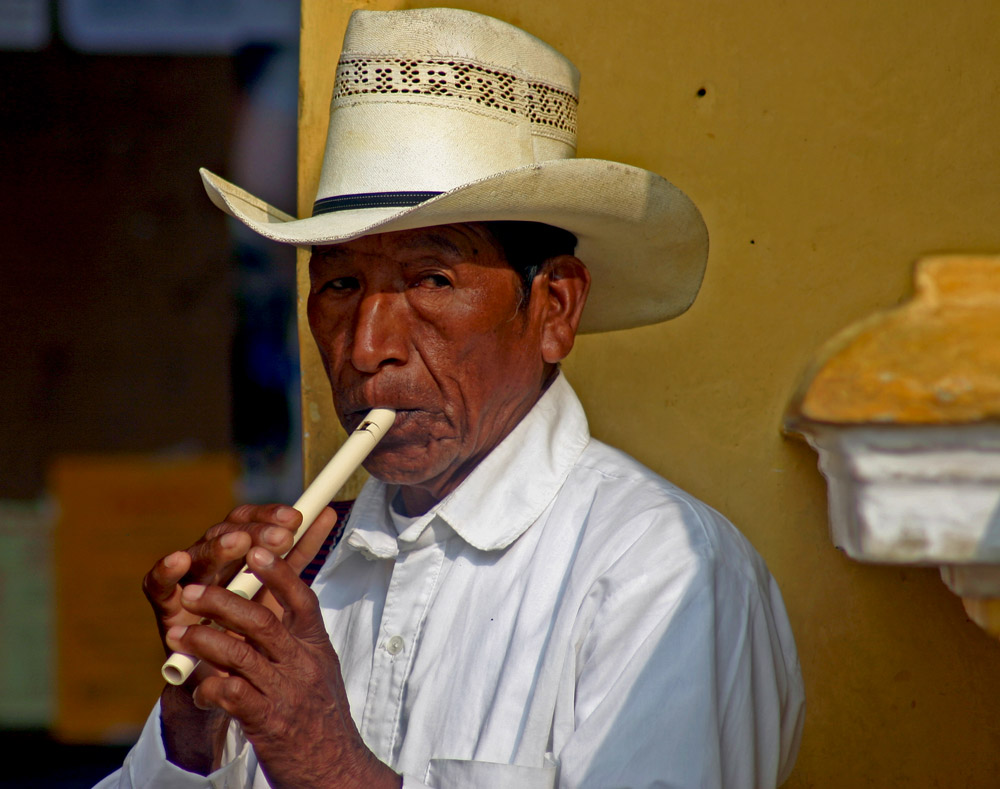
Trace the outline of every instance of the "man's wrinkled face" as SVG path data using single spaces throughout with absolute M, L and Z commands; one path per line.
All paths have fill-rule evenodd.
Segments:
M 408 508 L 423 509 L 448 494 L 517 423 L 538 399 L 551 368 L 541 353 L 542 312 L 535 300 L 520 308 L 520 281 L 485 228 L 475 224 L 441 226 L 369 236 L 342 244 L 315 247 L 310 262 L 309 321 L 331 382 L 338 417 L 350 431 L 373 406 L 398 409 L 394 426 L 365 463 L 366 469 L 382 480 L 403 485 Z

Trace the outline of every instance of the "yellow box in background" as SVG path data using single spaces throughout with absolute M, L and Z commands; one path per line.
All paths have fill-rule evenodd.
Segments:
M 212 524 L 220 521 L 233 506 L 238 464 L 229 456 L 218 454 L 165 458 L 143 455 L 115 455 L 67 456 L 55 460 L 49 480 L 60 512 L 54 532 L 54 569 L 56 616 L 56 704 L 53 734 L 68 742 L 110 743 L 134 740 L 164 684 L 158 672 L 164 656 L 151 612 L 141 590 L 142 577 L 159 557 L 188 546 Z

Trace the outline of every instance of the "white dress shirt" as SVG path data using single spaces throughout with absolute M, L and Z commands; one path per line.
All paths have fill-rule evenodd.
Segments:
M 790 626 L 776 583 L 753 548 L 725 518 L 624 454 L 590 437 L 584 411 L 568 383 L 560 375 L 520 425 L 432 512 L 396 527 L 390 508 L 396 488 L 371 479 L 357 500 L 342 539 L 313 583 L 332 643 L 340 656 L 351 712 L 363 738 L 378 757 L 404 776 L 405 787 L 771 787 L 787 778 L 797 753 L 804 707 L 802 680 Z M 237 726 L 230 727 L 225 766 L 207 778 L 187 773 L 164 761 L 157 709 L 121 771 L 100 786 L 215 787 L 268 786 Z

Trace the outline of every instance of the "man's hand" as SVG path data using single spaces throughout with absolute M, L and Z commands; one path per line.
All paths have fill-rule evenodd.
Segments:
M 301 515 L 291 507 L 279 505 L 252 506 L 246 505 L 237 508 L 230 513 L 226 520 L 210 528 L 201 539 L 185 551 L 179 551 L 162 558 L 146 576 L 143 583 L 143 590 L 153 609 L 162 640 L 168 628 L 178 625 L 193 624 L 199 620 L 180 605 L 180 597 L 183 587 L 191 583 L 203 585 L 225 585 L 242 566 L 245 556 L 252 546 L 258 545 L 277 553 L 283 553 L 291 547 L 293 535 L 301 521 Z
M 247 555 L 248 566 L 260 578 L 284 612 L 280 615 L 256 602 L 247 601 L 216 586 L 188 585 L 180 596 L 181 604 L 195 622 L 203 616 L 244 637 L 240 640 L 204 625 L 178 623 L 166 632 L 169 649 L 195 655 L 222 670 L 201 680 L 193 694 L 194 705 L 203 710 L 219 710 L 238 721 L 254 748 L 263 771 L 273 787 L 399 787 L 402 781 L 366 747 L 352 720 L 337 656 L 328 638 L 315 594 L 297 577 L 297 570 L 268 550 L 254 546 Z
M 290 549 L 293 534 L 301 522 L 301 515 L 291 507 L 279 505 L 249 506 L 234 509 L 224 521 L 210 528 L 202 538 L 187 550 L 173 553 L 158 561 L 143 580 L 143 590 L 152 607 L 165 651 L 170 652 L 165 636 L 169 627 L 194 625 L 201 617 L 186 610 L 181 603 L 182 590 L 189 584 L 204 585 L 226 584 L 240 569 L 251 546 L 261 546 L 278 554 Z M 170 761 L 188 770 L 206 774 L 216 766 L 229 718 L 220 710 L 204 711 L 195 707 L 191 695 L 199 680 L 219 672 L 203 663 L 183 687 L 166 686 L 161 697 L 161 717 L 167 754 Z M 332 510 L 326 508 L 288 557 L 289 564 L 298 571 L 305 567 L 315 554 L 337 517 Z M 262 592 L 258 600 L 279 613 L 280 608 L 269 592 Z

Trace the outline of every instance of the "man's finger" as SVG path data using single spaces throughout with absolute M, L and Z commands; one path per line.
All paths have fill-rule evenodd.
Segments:
M 248 643 L 235 639 L 213 627 L 199 625 L 189 628 L 181 636 L 171 630 L 167 635 L 171 648 L 199 657 L 228 672 L 248 676 L 260 669 L 260 663 L 249 656 L 247 650 L 257 649 L 266 661 L 283 661 L 295 652 L 295 641 L 276 616 L 264 606 L 216 586 L 188 585 L 181 596 L 181 603 L 187 611 L 209 620 L 225 630 L 243 636 Z
M 254 548 L 247 555 L 247 565 L 262 582 L 285 612 L 284 623 L 290 633 L 298 638 L 318 644 L 326 644 L 328 640 L 315 593 L 302 581 L 289 563 L 279 558 L 262 548 Z
M 191 557 L 191 568 L 185 583 L 211 584 L 219 583 L 221 579 L 227 578 L 237 571 L 246 553 L 253 544 L 253 538 L 246 531 L 217 532 L 215 537 L 204 538 L 186 550 Z
M 157 608 L 163 608 L 175 597 L 178 583 L 187 573 L 190 567 L 191 561 L 189 554 L 183 551 L 177 551 L 159 560 L 143 579 L 143 591 L 149 601 Z
M 222 523 L 213 528 L 217 529 L 227 524 L 238 525 L 247 525 L 255 523 L 273 523 L 288 528 L 296 528 L 301 519 L 301 515 L 292 507 L 282 504 L 271 504 L 257 505 L 246 504 L 237 507 L 230 512 Z
M 192 558 L 192 567 L 188 582 L 207 584 L 224 584 L 242 566 L 246 552 L 254 545 L 260 545 L 279 554 L 287 552 L 292 548 L 294 532 L 302 517 L 292 509 L 295 517 L 286 521 L 286 525 L 269 522 L 255 522 L 238 526 L 228 523 L 221 524 L 209 530 L 205 537 L 187 550 Z
M 265 696 L 241 677 L 229 677 L 215 676 L 206 679 L 194 691 L 193 698 L 195 705 L 202 709 L 219 708 L 242 723 L 246 727 L 254 728 L 258 727 L 269 718 L 270 706 Z

